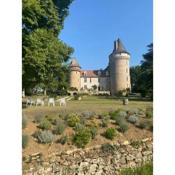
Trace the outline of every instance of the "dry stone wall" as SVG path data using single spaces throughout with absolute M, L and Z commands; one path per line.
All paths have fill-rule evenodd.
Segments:
M 54 153 L 50 155 L 47 159 L 43 160 L 42 154 L 39 153 L 24 157 L 23 158 L 23 175 L 113 175 L 120 171 L 122 168 L 129 167 L 133 167 L 142 163 L 142 162 L 146 162 L 152 160 L 153 156 L 152 138 L 148 138 L 136 143 L 130 143 L 126 141 L 122 143 L 108 144 L 101 146 L 96 146 L 92 148 L 84 149 L 78 149 L 60 153 Z

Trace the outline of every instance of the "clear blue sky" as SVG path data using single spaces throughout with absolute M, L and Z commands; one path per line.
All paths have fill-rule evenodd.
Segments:
M 112 52 L 113 48 L 113 41 L 119 37 L 122 41 L 125 47 L 131 54 L 130 66 L 140 64 L 143 55 L 147 50 L 146 46 L 152 42 L 153 38 L 153 9 L 152 0 L 74 0 L 70 7 L 70 14 L 65 20 L 64 28 L 61 33 L 60 38 L 75 49 L 72 57 L 76 57 L 83 70 L 84 69 L 96 69 L 105 68 L 108 63 L 108 55 Z

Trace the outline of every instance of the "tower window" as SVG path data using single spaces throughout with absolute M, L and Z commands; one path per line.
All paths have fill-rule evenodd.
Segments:
M 128 68 L 126 68 L 126 73 L 128 73 Z
M 128 77 L 126 79 L 128 82 Z

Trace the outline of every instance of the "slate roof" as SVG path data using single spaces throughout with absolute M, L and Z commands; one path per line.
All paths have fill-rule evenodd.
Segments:
M 71 61 L 70 66 L 71 67 L 80 67 L 79 63 L 78 62 L 74 57 Z
M 121 40 L 118 38 L 114 43 L 114 48 L 113 52 L 118 53 L 125 53 L 129 54 L 129 53 L 124 46 Z

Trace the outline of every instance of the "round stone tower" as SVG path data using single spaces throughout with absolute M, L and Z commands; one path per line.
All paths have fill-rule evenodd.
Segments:
M 81 69 L 79 68 L 81 68 L 78 63 L 76 59 L 75 58 L 71 60 L 70 67 L 70 87 L 76 88 L 79 92 L 80 89 L 80 75 Z
M 110 79 L 110 83 L 111 95 L 115 95 L 116 94 L 120 91 L 124 90 L 131 89 L 130 78 L 130 74 L 129 63 L 130 55 L 126 50 L 123 45 L 120 39 L 119 39 L 115 41 L 114 42 L 114 48 L 113 52 L 109 55 L 109 61 Z

